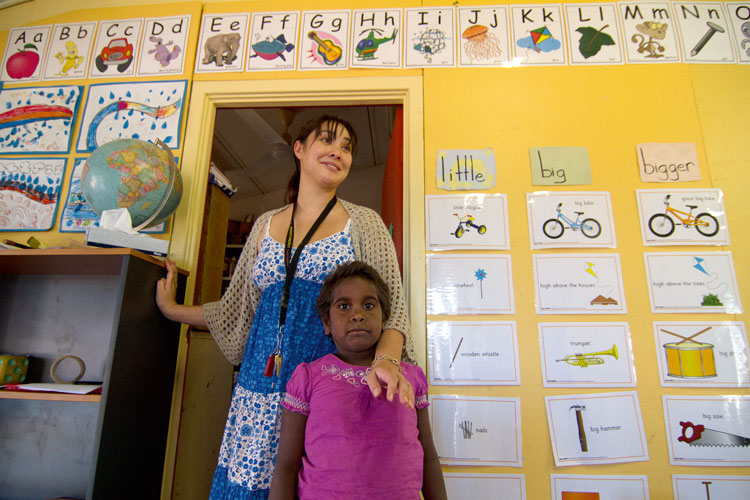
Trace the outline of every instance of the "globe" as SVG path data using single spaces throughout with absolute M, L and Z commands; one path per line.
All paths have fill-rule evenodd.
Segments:
M 157 141 L 158 145 L 143 140 L 133 139 L 117 139 L 101 145 L 87 159 L 82 169 L 81 178 L 81 187 L 84 197 L 95 213 L 101 217 L 103 210 L 126 208 L 130 214 L 133 227 L 139 229 L 155 226 L 166 220 L 177 208 L 181 199 L 183 190 L 182 178 L 169 148 L 162 141 Z

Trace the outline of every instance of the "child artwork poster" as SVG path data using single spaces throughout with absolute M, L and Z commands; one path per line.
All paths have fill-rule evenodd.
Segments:
M 522 454 L 521 431 L 520 398 L 480 397 L 449 395 L 431 395 L 430 400 L 433 436 L 441 465 L 465 465 L 521 467 L 523 459 Z
M 72 131 L 79 105 L 82 86 L 53 86 L 51 87 L 38 87 L 3 89 L 0 93 L 0 108 L 2 112 L 0 124 L 0 153 L 33 154 L 68 153 L 70 149 Z
M 244 68 L 244 58 L 247 41 L 249 14 L 245 13 L 228 13 L 226 14 L 203 14 L 201 23 L 194 72 L 199 73 L 241 72 Z
M 582 475 L 550 474 L 552 500 L 593 500 L 606 499 L 649 500 L 648 481 L 647 476 L 633 475 Z
M 427 250 L 476 249 L 487 249 L 508 250 L 509 246 L 507 196 L 503 194 L 491 194 L 472 193 L 453 195 L 429 195 L 425 196 L 427 224 Z
M 571 65 L 598 65 L 624 64 L 624 59 L 616 3 L 592 4 L 566 4 L 565 8 L 567 35 L 569 42 L 569 54 Z
M 750 475 L 738 476 L 740 475 L 692 475 L 672 474 L 674 497 L 675 500 L 704 500 L 712 498 L 723 499 L 721 498 L 731 499 L 750 498 Z
M 184 70 L 185 56 L 189 41 L 191 15 L 187 15 L 158 18 L 146 18 L 137 71 L 137 76 L 148 76 L 172 74 L 182 74 Z
M 686 189 L 674 190 L 651 189 L 647 190 L 636 190 L 636 196 L 644 246 L 683 245 L 711 245 L 724 246 L 730 244 L 729 233 L 722 189 Z
M 536 308 L 538 314 L 623 314 L 627 312 L 619 255 L 611 254 L 549 254 L 533 256 L 536 291 Z
M 402 9 L 369 9 L 367 10 L 353 10 L 351 43 L 353 48 L 349 66 L 353 68 L 401 68 L 403 34 Z
M 729 466 L 746 467 L 750 466 L 750 417 L 750 396 L 731 395 L 719 396 L 686 396 L 664 395 L 663 401 L 670 465 L 701 466 Z
M 294 70 L 296 66 L 297 52 L 297 37 L 299 26 L 299 12 L 275 12 L 253 13 L 251 19 L 248 54 L 246 65 L 246 71 L 275 71 Z
M 432 254 L 427 256 L 427 314 L 511 314 L 515 312 L 513 295 L 511 255 L 493 255 L 459 254 L 442 255 Z
M 54 225 L 67 160 L 60 158 L 25 158 L 21 159 L 0 159 L 0 231 L 45 231 L 51 229 Z
M 624 322 L 615 323 L 538 323 L 544 387 L 636 387 L 636 373 L 633 359 L 631 338 L 628 324 Z
M 693 387 L 750 387 L 750 354 L 744 322 L 686 322 L 653 322 L 658 363 L 662 386 Z
M 489 321 L 485 322 L 428 322 L 427 327 L 429 343 L 430 385 L 520 385 L 520 366 L 518 350 L 518 342 L 515 322 Z
M 0 78 L 4 82 L 13 83 L 34 82 L 39 80 L 42 73 L 42 62 L 50 37 L 51 25 L 14 28 L 9 31 L 6 47 L 0 71 Z
M 497 500 L 498 492 L 502 492 L 504 500 L 526 500 L 525 475 L 519 474 L 477 473 L 453 472 L 444 472 L 443 476 L 448 498 L 453 499 L 469 498 L 475 500 Z
M 457 11 L 458 19 L 458 31 L 460 35 L 458 39 L 459 48 L 458 67 L 507 67 L 511 65 L 512 55 L 511 48 L 507 6 L 500 5 L 486 6 L 458 7 Z
M 616 248 L 616 243 L 611 201 L 609 192 L 555 192 L 539 191 L 526 195 L 532 249 L 549 248 L 572 248 L 583 247 Z
M 694 253 L 690 252 L 663 252 L 659 253 L 644 253 L 647 280 L 652 313 L 719 313 L 736 314 L 743 313 L 731 252 Z
M 524 65 L 567 65 L 567 59 L 565 41 L 565 32 L 564 21 L 561 4 L 550 4 L 546 5 L 512 5 L 510 11 L 512 30 L 512 42 L 514 46 L 514 61 Z
M 310 11 L 302 13 L 301 31 L 299 39 L 299 70 L 318 70 L 347 69 L 349 58 L 349 44 L 350 10 L 329 10 L 316 12 Z
M 135 55 L 140 53 L 140 45 L 141 35 L 144 19 L 125 19 L 100 21 L 89 69 L 89 78 L 121 78 L 134 76 L 136 71 Z
M 673 2 L 676 24 L 681 37 L 684 63 L 719 63 L 730 64 L 736 62 L 733 39 L 728 18 L 721 2 Z
M 556 466 L 621 463 L 650 460 L 637 391 L 550 396 L 545 397 L 550 434 Z
M 619 10 L 625 44 L 625 54 L 628 63 L 677 63 L 681 62 L 680 46 L 671 6 L 669 1 L 661 2 L 618 2 L 617 5 Z
M 456 63 L 455 47 L 456 43 L 456 31 L 454 19 L 454 7 L 443 7 L 405 8 L 405 31 L 404 40 L 405 68 L 444 67 L 455 67 Z
M 47 80 L 82 79 L 86 76 L 97 25 L 96 21 L 86 23 L 77 23 L 55 24 L 51 35 L 49 48 L 46 53 L 42 79 Z
M 92 152 L 100 145 L 113 140 L 124 138 L 139 139 L 154 142 L 159 139 L 171 148 L 178 148 L 180 144 L 180 128 L 187 83 L 186 79 L 158 82 L 99 84 L 90 86 L 82 118 L 77 146 L 77 152 Z

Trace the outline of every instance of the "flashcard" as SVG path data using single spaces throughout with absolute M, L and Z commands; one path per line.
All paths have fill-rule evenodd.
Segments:
M 750 396 L 729 395 L 723 396 L 684 396 L 664 395 L 663 401 L 670 465 L 702 466 L 750 466 Z
M 520 366 L 515 322 L 490 321 L 486 322 L 427 322 L 430 365 L 430 385 L 520 385 Z
M 349 57 L 349 32 L 350 10 L 328 10 L 315 12 L 309 11 L 302 13 L 301 30 L 299 41 L 299 70 L 314 70 L 347 69 Z
M 405 31 L 404 40 L 405 68 L 434 67 L 454 67 L 456 63 L 455 49 L 456 43 L 456 37 L 454 19 L 454 8 L 450 6 L 432 7 L 405 8 Z
M 448 499 L 453 500 L 497 500 L 498 492 L 502 492 L 504 500 L 526 500 L 525 481 L 525 476 L 521 474 L 472 473 L 447 472 L 443 473 Z
M 725 313 L 734 314 L 743 313 L 741 305 L 731 252 L 692 253 L 687 252 L 664 252 L 660 253 L 644 253 L 649 294 L 652 312 L 657 313 Z
M 436 185 L 438 189 L 450 191 L 467 190 L 471 191 L 492 189 L 495 185 L 497 177 L 496 163 L 493 148 L 488 147 L 483 149 L 438 149 L 436 157 Z
M 616 247 L 616 241 L 610 196 L 608 192 L 555 192 L 541 191 L 526 194 L 528 214 L 529 228 L 532 249 L 549 248 L 568 248 L 589 247 L 612 248 Z
M 296 69 L 297 51 L 297 39 L 299 27 L 299 12 L 290 11 L 288 12 L 271 12 L 253 13 L 251 23 L 249 38 L 249 45 L 246 66 L 246 71 L 277 71 L 292 70 Z
M 144 20 L 140 19 L 124 19 L 101 21 L 99 25 L 88 74 L 90 78 L 96 78 L 131 77 L 135 75 L 136 65 L 134 59 L 141 49 L 140 45 L 141 33 Z
M 723 199 L 723 192 L 719 189 L 691 189 L 669 190 L 655 189 L 653 190 L 636 190 L 636 192 L 643 244 L 647 246 L 670 245 L 729 245 L 730 241 Z
M 503 194 L 492 194 L 471 193 L 452 195 L 429 195 L 425 196 L 427 225 L 427 250 L 475 249 L 479 250 L 496 249 L 505 250 L 509 249 L 507 197 Z
M 625 43 L 627 63 L 681 63 L 680 47 L 676 28 L 674 24 L 670 2 L 664 1 L 660 2 L 617 2 L 623 30 L 623 39 Z
M 5 52 L 0 70 L 0 78 L 3 82 L 12 83 L 21 83 L 38 81 L 42 72 L 42 63 L 50 37 L 51 25 L 14 28 L 9 31 Z
M 0 159 L 0 231 L 43 231 L 51 229 L 54 225 L 67 160 L 63 158 L 25 158 L 21 159 Z
M 245 49 L 247 44 L 247 38 L 249 14 L 245 13 L 227 13 L 225 14 L 203 14 L 202 19 L 194 69 L 194 73 L 233 72 L 243 71 Z
M 740 64 L 750 64 L 750 23 L 750 6 L 746 0 L 740 2 L 724 2 L 727 12 L 732 28 L 731 28 L 734 35 L 735 47 L 739 56 L 738 60 Z
M 515 312 L 513 295 L 511 255 L 458 254 L 442 255 L 427 255 L 427 314 L 511 314 Z
M 97 24 L 95 21 L 85 23 L 70 23 L 54 25 L 49 48 L 46 53 L 42 80 L 82 79 L 86 77 Z
M 515 61 L 523 65 L 567 65 L 564 30 L 565 26 L 561 4 L 547 4 L 545 5 L 511 5 L 510 17 L 513 30 L 512 39 L 514 46 Z
M 182 15 L 178 16 L 146 19 L 142 42 L 137 73 L 138 76 L 146 76 L 176 74 L 182 74 L 184 69 L 185 54 L 189 41 L 191 15 Z
M 669 183 L 701 180 L 701 174 L 695 142 L 682 142 L 680 143 L 640 143 L 636 145 L 640 179 L 643 182 Z
M 462 35 L 458 41 L 459 67 L 507 67 L 511 66 L 512 55 L 510 41 L 510 27 L 508 19 L 508 8 L 504 5 L 487 5 L 466 7 L 458 6 L 457 10 L 458 22 L 458 32 Z
M 570 60 L 572 65 L 615 64 L 623 64 L 624 60 L 616 3 L 602 3 L 600 4 L 564 4 L 569 45 Z
M 353 10 L 352 45 L 350 68 L 400 68 L 403 37 L 402 12 L 400 8 L 383 9 Z
M 618 254 L 551 254 L 533 256 L 536 291 L 536 308 L 538 314 L 610 314 L 627 312 L 619 258 Z
M 649 500 L 648 481 L 647 476 L 629 475 L 577 475 L 551 474 L 551 488 L 553 500 L 604 500 L 608 499 Z
M 721 2 L 687 2 L 675 1 L 673 5 L 676 23 L 680 31 L 683 53 L 683 58 L 686 63 L 735 63 L 736 59 L 730 25 Z
M 544 387 L 636 387 L 636 377 L 630 333 L 627 323 L 538 323 L 542 363 Z
M 522 467 L 522 460 L 520 398 L 478 397 L 451 395 L 430 395 L 433 437 L 440 460 L 443 465 L 469 465 Z
M 710 500 L 712 497 L 716 499 L 733 499 L 750 498 L 750 476 L 716 475 L 680 475 L 672 474 L 673 482 L 674 500 Z

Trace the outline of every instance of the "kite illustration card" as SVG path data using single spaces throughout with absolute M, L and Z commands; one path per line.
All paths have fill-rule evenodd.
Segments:
M 589 247 L 612 248 L 616 247 L 616 241 L 610 196 L 608 192 L 554 192 L 543 191 L 526 194 L 532 249 L 547 248 L 576 248 Z
M 54 225 L 67 160 L 62 158 L 25 158 L 21 159 L 0 159 L 0 231 L 43 231 L 51 229 Z
M 502 492 L 504 500 L 526 500 L 525 476 L 520 474 L 475 473 L 456 472 L 442 472 L 449 499 L 469 498 L 475 500 L 496 500 L 498 491 Z
M 515 61 L 519 61 L 521 65 L 567 65 L 567 58 L 565 44 L 565 27 L 561 4 L 548 4 L 544 5 L 510 5 L 510 12 L 512 31 L 512 40 L 514 47 Z
M 427 250 L 474 249 L 494 249 L 505 250 L 509 248 L 507 197 L 503 194 L 492 194 L 471 193 L 451 195 L 429 195 L 425 196 L 427 224 Z

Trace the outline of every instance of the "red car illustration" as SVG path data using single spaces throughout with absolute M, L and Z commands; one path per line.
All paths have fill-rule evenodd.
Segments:
M 105 72 L 108 66 L 115 65 L 120 73 L 124 72 L 130 65 L 133 59 L 133 45 L 128 42 L 126 38 L 117 38 L 111 40 L 107 46 L 103 48 L 100 55 L 95 58 L 96 66 L 100 72 Z

